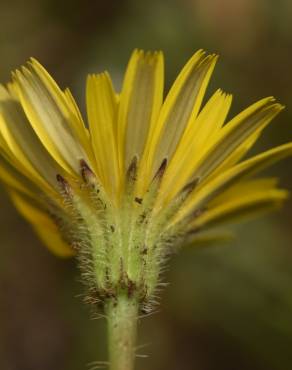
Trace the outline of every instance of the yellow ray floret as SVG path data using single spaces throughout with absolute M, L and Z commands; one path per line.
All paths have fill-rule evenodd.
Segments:
M 257 216 L 260 214 L 272 211 L 278 208 L 282 205 L 283 201 L 287 199 L 289 193 L 285 190 L 276 189 L 277 181 L 274 179 L 260 179 L 245 182 L 235 186 L 210 203 L 207 210 L 192 223 L 189 228 L 193 229 L 213 226 L 217 224 L 232 221 L 232 222 L 237 221 L 245 217 Z
M 121 177 L 119 168 L 117 146 L 117 124 L 116 124 L 118 108 L 118 101 L 112 85 L 110 77 L 108 73 L 103 73 L 98 75 L 92 75 L 88 76 L 87 83 L 86 97 L 88 118 L 91 137 L 91 141 L 95 157 L 97 173 L 104 186 L 110 193 L 113 198 L 120 192 L 120 179 Z
M 72 100 L 68 105 L 68 97 L 61 91 L 53 80 L 43 68 L 33 59 L 27 67 L 23 67 L 21 71 L 16 71 L 13 77 L 16 90 L 25 113 L 38 137 L 44 146 L 58 163 L 62 167 L 70 173 L 78 172 L 79 168 L 79 161 L 82 159 L 89 161 L 91 157 L 90 149 L 89 145 L 82 146 L 86 144 L 86 134 L 82 128 L 82 124 L 78 120 L 78 115 L 73 113 L 72 106 Z
M 32 128 L 23 111 L 19 102 L 13 98 L 3 86 L 0 86 L 0 135 L 5 146 L 3 148 L 6 154 L 18 169 L 31 178 L 41 187 L 45 188 L 49 191 L 50 187 L 54 187 L 56 184 L 55 174 L 57 169 L 57 165 L 50 155 L 43 146 Z
M 151 177 L 156 172 L 162 161 L 165 157 L 169 161 L 172 157 L 180 140 L 183 133 L 189 129 L 197 115 L 206 89 L 217 59 L 217 55 L 212 55 L 206 56 L 204 52 L 200 50 L 193 56 L 183 69 L 174 83 L 164 102 L 157 121 L 154 128 L 148 138 L 147 145 L 145 151 L 145 163 L 141 164 L 146 167 L 146 176 Z
M 74 255 L 73 251 L 63 239 L 56 226 L 48 215 L 39 209 L 33 206 L 31 202 L 26 201 L 25 199 L 15 192 L 10 192 L 10 196 L 15 206 L 22 216 L 31 224 L 34 229 L 36 233 L 48 248 L 54 253 L 61 257 L 68 257 Z
M 141 160 L 143 152 L 148 152 L 149 141 L 152 141 L 151 137 L 156 129 L 158 116 L 161 108 L 163 96 L 164 68 L 162 52 L 146 53 L 140 50 L 135 50 L 132 55 L 128 65 L 123 84 L 120 101 L 117 124 L 119 159 L 121 171 L 126 171 L 134 157 L 138 158 L 142 167 L 146 159 Z
M 288 156 L 292 156 L 292 143 L 288 143 L 269 150 L 251 158 L 232 167 L 211 180 L 201 184 L 194 190 L 190 196 L 189 202 L 185 205 L 177 215 L 177 220 L 184 217 L 187 214 L 203 206 L 203 207 L 216 196 L 237 182 L 245 178 L 253 175 L 276 162 Z

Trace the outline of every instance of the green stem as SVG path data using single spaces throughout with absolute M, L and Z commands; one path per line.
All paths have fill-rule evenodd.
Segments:
M 134 370 L 135 354 L 135 350 L 137 331 L 138 308 L 138 304 L 136 300 L 132 298 L 128 298 L 127 295 L 121 295 L 114 300 L 109 301 L 107 308 L 108 330 L 108 337 L 109 359 L 110 363 L 109 370 Z

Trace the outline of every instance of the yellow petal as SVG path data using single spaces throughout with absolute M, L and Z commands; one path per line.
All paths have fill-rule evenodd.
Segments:
M 193 229 L 209 226 L 213 226 L 220 223 L 234 221 L 247 217 L 249 218 L 268 212 L 273 211 L 281 206 L 284 200 L 288 199 L 288 192 L 284 190 L 276 189 L 261 191 L 256 191 L 254 192 L 243 189 L 247 192 L 241 193 L 238 197 L 234 197 L 227 201 L 207 210 L 201 215 L 191 224 L 190 228 Z
M 120 181 L 120 177 L 118 161 L 117 144 L 117 135 L 116 118 L 118 105 L 117 101 L 110 77 L 107 72 L 97 75 L 92 75 L 88 76 L 87 83 L 86 97 L 88 118 L 92 143 L 96 164 L 97 174 L 105 189 L 114 199 L 119 192 Z
M 33 184 L 29 182 L 29 180 L 23 176 L 22 176 L 20 172 L 15 169 L 11 164 L 2 157 L 0 159 L 0 178 L 3 183 L 10 189 L 15 190 L 30 197 L 31 198 L 36 198 L 36 190 Z
M 0 85 L 0 133 L 7 147 L 3 147 L 7 155 L 20 171 L 32 180 L 36 182 L 40 187 L 50 191 L 49 186 L 56 187 L 56 175 L 59 171 L 59 167 L 43 146 L 36 135 L 28 121 L 18 101 L 11 97 L 5 88 Z
M 73 135 L 79 140 L 82 146 L 91 161 L 92 156 L 89 137 L 89 133 L 84 123 L 81 113 L 73 96 L 69 88 L 65 89 L 64 94 L 60 89 L 56 83 L 49 74 L 39 62 L 33 58 L 31 58 L 31 64 L 36 73 L 38 74 L 49 91 L 51 91 L 58 106 L 59 106 L 65 117 L 68 117 L 67 122 L 71 127 Z
M 210 202 L 208 206 L 213 207 L 228 202 L 232 199 L 240 198 L 244 195 L 252 193 L 264 193 L 267 191 L 273 190 L 277 187 L 279 180 L 276 178 L 259 178 L 261 179 L 256 179 L 241 181 L 243 182 L 236 183 L 225 191 L 224 191 L 217 196 Z
M 28 67 L 16 72 L 13 76 L 16 90 L 24 110 L 32 126 L 40 140 L 55 160 L 66 170 L 70 173 L 80 173 L 80 160 L 83 159 L 90 163 L 88 154 L 80 141 L 79 135 L 75 128 L 76 115 L 72 115 L 72 105 L 68 103 L 64 93 L 61 91 L 55 82 L 44 69 L 33 59 Z
M 15 206 L 20 213 L 32 226 L 37 234 L 40 238 L 52 252 L 61 257 L 69 257 L 74 254 L 73 250 L 68 245 L 62 238 L 60 233 L 57 227 L 46 213 L 42 211 L 36 207 L 31 203 L 21 196 L 15 192 L 10 192 L 11 198 Z
M 192 125 L 199 111 L 203 97 L 218 56 L 213 55 L 205 56 L 204 52 L 200 50 L 192 57 L 183 69 L 174 83 L 164 103 L 157 123 L 150 138 L 149 145 L 148 166 L 151 170 L 149 176 L 153 175 L 159 167 L 164 158 L 170 160 L 184 132 L 188 132 Z
M 241 144 L 217 167 L 209 177 L 208 180 L 210 180 L 215 177 L 219 174 L 230 168 L 240 161 L 247 153 L 252 147 L 258 139 L 260 135 L 261 135 L 263 130 L 260 129 L 255 132 L 252 136 Z
M 236 148 L 251 137 L 256 132 L 267 126 L 271 121 L 284 107 L 279 104 L 275 103 L 274 98 L 265 98 L 251 106 L 239 114 L 223 127 L 218 134 L 218 138 L 212 147 L 207 152 L 195 165 L 191 180 L 197 177 L 202 178 L 208 175 L 226 159 L 231 155 Z
M 118 126 L 118 140 L 119 154 L 121 161 L 120 167 L 127 169 L 134 156 L 141 159 L 142 154 L 146 143 L 147 137 L 151 137 L 151 134 L 154 129 L 161 106 L 163 97 L 163 87 L 164 73 L 163 56 L 161 52 L 149 52 L 145 53 L 140 50 L 135 50 L 130 60 L 128 65 L 122 90 L 119 109 Z
M 163 197 L 167 200 L 172 198 L 183 188 L 193 171 L 193 163 L 206 152 L 213 143 L 226 118 L 231 105 L 232 97 L 223 93 L 219 89 L 211 98 L 204 107 L 187 132 L 183 137 L 169 165 L 163 178 L 161 189 L 161 201 Z
M 203 207 L 216 196 L 216 195 L 225 190 L 237 181 L 252 175 L 282 159 L 292 155 L 292 143 L 288 143 L 269 150 L 251 158 L 229 169 L 210 181 L 205 183 L 204 182 L 197 188 L 195 190 L 188 200 L 188 201 L 177 216 L 174 222 L 176 222 L 187 214 Z
M 84 123 L 81 113 L 77 104 L 69 88 L 66 88 L 64 92 L 64 97 L 67 102 L 68 107 L 72 113 L 72 117 L 69 121 L 72 125 L 73 130 L 76 132 L 77 136 L 85 149 L 88 156 L 92 159 L 92 155 L 90 145 L 90 136 L 89 132 Z
M 232 96 L 223 92 L 219 88 L 213 95 L 206 104 L 196 119 L 183 136 L 180 144 L 181 150 L 185 150 L 188 146 L 193 144 L 197 152 L 200 153 L 210 146 L 213 142 L 214 138 L 218 133 L 224 123 L 230 108 L 232 101 Z

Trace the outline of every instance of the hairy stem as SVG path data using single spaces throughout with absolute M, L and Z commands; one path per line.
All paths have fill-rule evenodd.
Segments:
M 109 359 L 110 363 L 109 370 L 134 370 L 135 354 L 135 349 L 137 332 L 138 304 L 135 298 L 130 298 L 126 295 L 120 295 L 114 300 L 109 300 L 107 307 L 108 331 L 108 337 Z

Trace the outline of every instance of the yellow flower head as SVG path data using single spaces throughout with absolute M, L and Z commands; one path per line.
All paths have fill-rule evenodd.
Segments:
M 150 299 L 157 285 L 163 261 L 177 245 L 201 238 L 209 227 L 245 214 L 258 213 L 278 207 L 287 196 L 287 192 L 278 188 L 275 178 L 249 179 L 256 173 L 274 162 L 292 154 L 292 143 L 285 144 L 248 159 L 243 159 L 264 129 L 283 107 L 271 97 L 260 100 L 230 120 L 225 122 L 230 108 L 232 97 L 218 89 L 202 108 L 202 100 L 217 59 L 217 55 L 207 55 L 201 50 L 195 53 L 182 70 L 165 99 L 163 99 L 164 65 L 162 53 L 135 50 L 130 58 L 121 92 L 117 93 L 107 72 L 87 77 L 86 98 L 88 125 L 84 122 L 73 96 L 68 89 L 62 91 L 42 66 L 34 58 L 13 74 L 12 82 L 0 88 L 0 144 L 2 156 L 0 174 L 17 209 L 32 225 L 39 236 L 56 254 L 67 256 L 77 252 L 85 277 L 89 277 L 92 290 L 98 291 L 99 297 L 106 297 L 124 289 L 133 294 L 139 290 L 139 300 L 146 302 Z

